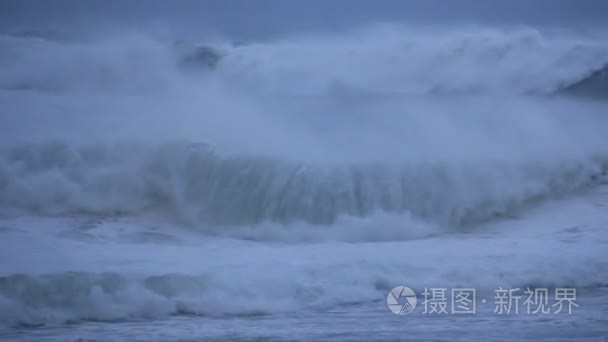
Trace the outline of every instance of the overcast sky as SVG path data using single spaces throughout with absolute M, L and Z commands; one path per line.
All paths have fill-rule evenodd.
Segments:
M 421 23 L 488 23 L 500 25 L 521 24 L 543 26 L 589 27 L 606 25 L 608 21 L 608 0 L 382 0 L 155 0 L 0 0 L 0 28 L 49 26 L 80 30 L 103 26 L 120 27 L 124 26 L 141 28 L 147 25 L 164 26 L 175 29 L 197 28 L 211 30 L 224 34 L 243 38 L 285 34 L 296 31 L 319 30 L 336 30 L 380 22 Z

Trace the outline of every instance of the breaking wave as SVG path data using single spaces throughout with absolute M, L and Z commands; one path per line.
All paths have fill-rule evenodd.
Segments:
M 475 286 L 481 294 L 491 294 L 497 283 L 514 287 L 552 287 L 559 286 L 578 287 L 580 291 L 606 286 L 605 265 L 597 259 L 602 253 L 598 250 L 587 253 L 567 251 L 551 260 L 537 260 L 533 262 L 521 262 L 520 258 L 506 258 L 500 267 L 478 263 L 479 258 L 467 256 L 454 259 L 427 256 L 426 267 L 416 267 L 395 256 L 402 246 L 386 246 L 386 252 L 379 251 L 377 246 L 369 245 L 341 251 L 360 256 L 361 249 L 376 252 L 367 254 L 366 259 L 354 264 L 348 259 L 326 260 L 320 263 L 314 253 L 323 252 L 328 253 L 331 246 L 300 250 L 308 261 L 294 269 L 288 250 L 275 255 L 276 261 L 272 263 L 273 272 L 268 272 L 268 263 L 246 263 L 225 268 L 213 267 L 214 262 L 210 263 L 207 271 L 188 274 L 153 274 L 74 272 L 63 272 L 38 275 L 15 274 L 0 276 L 0 326 L 33 325 L 50 325 L 87 320 L 106 321 L 159 318 L 171 315 L 240 316 L 300 312 L 304 310 L 323 310 L 342 305 L 376 302 L 383 299 L 388 290 L 405 279 L 419 293 L 430 283 L 440 283 L 444 286 Z
M 235 43 L 214 39 L 203 43 L 178 41 L 166 37 L 158 38 L 143 34 L 127 34 L 87 40 L 69 40 L 53 39 L 41 34 L 7 34 L 0 36 L 0 87 L 7 89 L 59 92 L 72 91 L 89 91 L 147 93 L 164 90 L 175 84 L 209 79 L 209 70 L 214 70 L 214 78 L 263 93 L 284 93 L 307 94 L 339 90 L 402 95 L 407 94 L 481 93 L 492 92 L 519 94 L 548 94 L 575 82 L 608 63 L 608 47 L 603 33 L 589 35 L 543 32 L 531 28 L 509 29 L 468 28 L 453 31 L 431 30 L 426 31 L 394 26 L 385 26 L 356 31 L 346 35 L 297 37 L 270 42 Z
M 125 145 L 108 146 L 94 145 L 80 147 L 59 143 L 19 146 L 2 154 L 0 168 L 0 207 L 5 216 L 23 212 L 47 215 L 84 214 L 105 215 L 134 215 L 149 212 L 163 212 L 186 224 L 209 223 L 224 225 L 254 224 L 264 222 L 290 223 L 300 221 L 315 224 L 329 224 L 342 216 L 365 217 L 378 213 L 410 213 L 421 220 L 450 225 L 470 224 L 509 214 L 532 202 L 572 191 L 601 180 L 608 168 L 608 158 L 594 155 L 578 159 L 520 161 L 440 162 L 370 162 L 332 165 L 328 164 L 290 161 L 267 157 L 240 155 L 220 155 L 208 147 L 183 143 L 161 144 L 157 146 Z
M 368 265 L 358 266 L 356 273 L 350 265 L 335 267 L 316 267 L 308 272 L 291 272 L 285 268 L 282 273 L 273 273 L 266 275 L 259 268 L 257 274 L 243 270 L 222 273 L 210 273 L 198 275 L 166 274 L 148 276 L 116 273 L 67 272 L 41 275 L 14 274 L 0 277 L 0 326 L 26 326 L 51 325 L 83 321 L 110 321 L 148 319 L 177 315 L 197 315 L 221 317 L 230 316 L 246 316 L 298 312 L 304 310 L 323 310 L 337 306 L 376 302 L 383 297 L 396 279 L 409 279 L 408 284 L 420 292 L 426 284 L 415 276 L 427 275 L 415 270 L 405 270 L 401 267 L 389 267 L 377 260 Z M 578 266 L 568 266 L 541 281 L 530 282 L 533 277 L 523 272 L 513 272 L 510 280 L 514 286 L 548 287 L 553 286 L 577 286 L 581 289 L 606 286 L 605 277 L 596 278 L 602 267 L 593 262 L 583 270 Z M 438 280 L 443 278 L 442 283 L 455 286 L 470 285 L 470 278 L 477 270 L 468 269 L 457 272 L 453 269 L 447 274 L 436 274 Z M 502 280 L 501 274 L 489 270 L 486 278 L 476 283 L 482 293 L 492 290 L 493 283 Z M 539 271 L 531 266 L 524 268 L 532 274 Z M 514 269 L 521 269 L 522 265 L 508 265 Z

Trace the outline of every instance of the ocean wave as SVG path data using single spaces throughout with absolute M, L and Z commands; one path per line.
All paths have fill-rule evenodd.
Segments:
M 475 93 L 548 94 L 578 81 L 584 76 L 608 63 L 608 48 L 602 34 L 585 36 L 568 33 L 551 34 L 528 28 L 520 29 L 466 28 L 449 31 L 436 30 L 432 32 L 397 26 L 364 28 L 344 35 L 296 37 L 268 42 L 253 42 L 238 44 L 217 39 L 202 43 L 158 39 L 139 33 L 75 41 L 63 41 L 41 38 L 37 35 L 5 35 L 0 37 L 0 87 L 7 89 L 65 92 L 82 91 L 136 93 L 163 91 L 178 84 L 192 84 L 209 78 L 208 73 L 200 74 L 199 70 L 213 70 L 214 77 L 237 87 L 264 93 L 314 94 L 333 91 L 336 86 L 361 92 L 396 94 L 450 94 Z
M 588 262 L 574 265 L 563 263 L 549 275 L 538 266 L 553 268 L 557 263 L 521 265 L 515 260 L 498 270 L 481 267 L 476 269 L 469 259 L 460 259 L 461 267 L 449 262 L 452 267 L 436 269 L 438 260 L 427 260 L 429 272 L 387 253 L 383 263 L 376 259 L 358 264 L 336 264 L 299 267 L 298 271 L 290 270 L 288 264 L 273 265 L 274 272 L 267 272 L 269 264 L 262 270 L 259 265 L 250 265 L 246 268 L 232 267 L 230 271 L 210 272 L 195 275 L 187 274 L 169 274 L 143 275 L 118 273 L 66 272 L 38 275 L 16 274 L 0 276 L 0 326 L 31 326 L 52 325 L 85 321 L 111 321 L 153 319 L 176 315 L 196 315 L 218 317 L 235 316 L 269 315 L 300 312 L 304 310 L 321 311 L 346 305 L 376 303 L 383 308 L 386 294 L 391 288 L 405 282 L 420 294 L 425 287 L 440 283 L 444 287 L 468 286 L 477 288 L 478 295 L 490 295 L 497 286 L 510 286 L 517 288 L 577 287 L 581 291 L 607 286 L 605 277 L 597 277 L 603 266 L 594 259 L 577 258 Z
M 595 155 L 573 159 L 521 161 L 423 162 L 366 162 L 334 165 L 321 163 L 297 162 L 268 157 L 244 155 L 220 155 L 207 146 L 182 143 L 170 143 L 153 146 L 139 145 L 99 145 L 77 146 L 60 143 L 23 145 L 4 152 L 0 159 L 0 207 L 6 216 L 21 212 L 48 215 L 88 214 L 97 215 L 132 215 L 150 212 L 164 213 L 183 223 L 209 223 L 223 225 L 255 224 L 263 222 L 329 224 L 343 216 L 366 217 L 379 213 L 409 213 L 424 221 L 457 226 L 475 223 L 509 214 L 535 201 L 570 192 L 598 181 L 606 174 L 608 159 Z

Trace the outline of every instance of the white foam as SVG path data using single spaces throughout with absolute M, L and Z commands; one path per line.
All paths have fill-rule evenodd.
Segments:
M 172 314 L 198 314 L 216 316 L 231 314 L 274 314 L 307 310 L 320 310 L 354 302 L 382 302 L 387 290 L 398 285 L 408 285 L 420 292 L 424 287 L 476 287 L 481 295 L 488 295 L 495 287 L 576 287 L 581 291 L 589 287 L 605 286 L 608 280 L 605 275 L 606 213 L 598 204 L 606 202 L 606 188 L 602 187 L 589 193 L 572 198 L 547 203 L 519 218 L 485 225 L 470 232 L 402 242 L 362 243 L 331 242 L 312 244 L 263 243 L 187 234 L 164 227 L 162 231 L 173 235 L 180 242 L 167 244 L 142 240 L 134 243 L 127 235 L 107 235 L 111 240 L 83 240 L 78 236 L 65 235 L 71 223 L 44 219 L 2 221 L 3 226 L 9 225 L 18 230 L 2 232 L 0 256 L 3 260 L 23 260 L 13 265 L 5 262 L 0 270 L 0 316 L 3 324 L 50 324 L 83 319 L 123 319 L 161 317 Z M 121 226 L 135 232 L 148 225 L 144 220 Z M 108 232 L 102 224 L 90 232 L 102 236 Z M 344 234 L 353 226 L 346 221 L 341 223 Z M 380 219 L 374 229 L 382 231 L 385 227 Z M 48 234 L 42 234 L 38 226 L 45 226 Z M 352 240 L 358 241 L 356 230 Z

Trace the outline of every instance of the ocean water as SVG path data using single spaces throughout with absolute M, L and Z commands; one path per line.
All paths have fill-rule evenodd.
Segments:
M 135 32 L 115 32 L 84 38 L 4 33 L 0 39 L 0 339 L 29 341 L 182 340 L 560 340 L 605 341 L 608 336 L 608 129 L 605 69 L 608 59 L 606 32 L 554 31 L 526 28 L 458 27 L 447 30 L 385 25 L 332 34 L 319 33 L 235 44 L 225 39 L 179 42 L 178 38 Z M 465 313 L 454 313 L 456 289 L 474 291 L 475 309 Z M 527 312 L 525 291 L 547 291 L 545 312 Z M 392 288 L 407 286 L 416 296 L 390 298 Z M 509 312 L 502 312 L 500 290 L 512 290 Z M 573 307 L 558 310 L 559 294 L 567 290 Z M 407 301 L 414 311 L 402 315 L 394 314 L 388 304 L 401 308 Z

